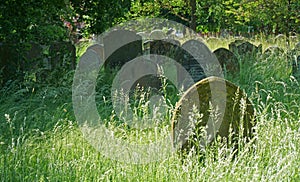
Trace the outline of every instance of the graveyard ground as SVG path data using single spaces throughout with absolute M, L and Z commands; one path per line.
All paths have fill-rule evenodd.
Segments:
M 241 142 L 238 155 L 234 157 L 232 153 L 232 148 L 228 148 L 224 143 L 218 142 L 206 149 L 204 153 L 191 152 L 183 158 L 180 154 L 175 153 L 164 160 L 141 165 L 122 163 L 109 159 L 94 149 L 84 138 L 76 122 L 72 106 L 72 93 L 71 89 L 73 72 L 69 72 L 65 77 L 61 78 L 59 86 L 55 85 L 41 85 L 37 86 L 29 80 L 22 84 L 10 84 L 10 88 L 5 88 L 0 91 L 0 181 L 300 181 L 300 175 L 300 96 L 299 81 L 291 76 L 291 70 L 283 69 L 281 62 L 286 57 L 282 56 L 271 59 L 266 62 L 249 59 L 240 60 L 240 73 L 238 78 L 230 75 L 224 75 L 228 79 L 243 88 L 254 105 L 257 115 L 257 124 L 253 140 L 246 144 Z M 124 125 L 110 124 L 109 127 L 117 132 L 118 136 L 134 139 L 136 131 L 130 131 Z M 107 111 L 107 102 L 99 97 L 99 112 L 105 113 L 113 124 L 113 113 Z M 221 44 L 213 43 L 208 44 L 212 51 L 221 46 L 226 48 L 232 39 L 222 40 Z M 263 42 L 263 50 L 274 43 L 266 39 L 251 40 L 256 45 Z M 104 93 L 108 90 L 109 85 L 100 85 L 99 92 Z M 143 102 L 136 105 L 137 109 L 143 108 Z M 80 55 L 84 48 L 78 49 Z M 285 51 L 290 48 L 282 46 Z M 100 80 L 106 80 L 100 76 Z

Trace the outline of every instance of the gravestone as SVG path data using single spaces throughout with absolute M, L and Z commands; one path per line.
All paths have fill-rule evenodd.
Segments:
M 274 39 L 275 43 L 279 46 L 280 45 L 286 45 L 287 39 L 287 38 L 284 34 L 281 34 L 277 35 Z
M 226 29 L 222 29 L 220 35 L 222 38 L 229 38 L 230 36 L 230 32 Z
M 245 39 L 236 39 L 235 41 L 230 43 L 229 45 L 229 49 L 235 48 L 239 45 L 248 41 L 244 40 Z
M 161 40 L 155 40 L 149 41 L 150 54 L 154 54 L 163 55 L 171 58 L 177 61 L 178 61 L 179 57 L 181 53 L 180 52 L 181 48 L 180 47 L 180 42 L 176 40 L 172 39 L 163 39 Z
M 293 67 L 292 71 L 293 75 L 296 79 L 300 79 L 300 54 L 295 61 L 293 63 Z
M 138 66 L 143 69 L 135 69 L 137 67 L 132 67 L 133 69 L 128 72 L 130 72 L 130 77 L 129 80 L 134 81 L 130 89 L 132 91 L 138 87 L 136 86 L 142 87 L 146 92 L 149 88 L 151 92 L 152 91 L 154 90 L 158 91 L 161 88 L 162 84 L 162 83 L 159 77 L 158 76 L 158 68 L 155 62 L 153 61 L 142 59 L 135 65 Z M 129 73 L 124 73 L 127 75 L 129 74 Z
M 44 48 L 40 44 L 32 42 L 33 43 L 24 43 L 25 47 L 24 46 L 25 54 L 24 58 L 25 58 L 23 67 L 25 71 L 37 71 L 37 73 L 39 68 L 41 72 L 41 69 L 48 68 L 48 61 L 47 57 L 43 55 Z
M 88 47 L 87 50 L 91 50 L 95 51 L 101 60 L 104 61 L 104 48 L 103 44 L 96 44 L 98 43 L 94 44 Z
M 172 136 L 174 147 L 180 151 L 189 150 L 193 147 L 199 151 L 212 143 L 217 136 L 224 137 L 231 140 L 236 148 L 237 138 L 245 138 L 250 139 L 253 135 L 253 128 L 255 123 L 254 116 L 254 109 L 251 103 L 246 96 L 246 95 L 239 87 L 228 81 L 218 77 L 208 77 L 196 83 L 185 92 L 177 104 L 174 111 L 172 119 Z M 230 134 L 234 135 L 230 138 Z M 231 130 L 234 133 L 230 133 Z
M 50 61 L 51 69 L 66 69 L 70 70 L 75 69 L 76 61 L 76 49 L 74 45 L 70 42 L 55 42 L 51 44 L 49 49 Z
M 262 58 L 265 59 L 271 57 L 283 56 L 281 55 L 284 54 L 284 50 L 281 48 L 277 46 L 271 46 L 267 48 L 262 55 Z
M 247 41 L 239 40 L 237 40 L 229 44 L 229 50 L 233 52 L 234 54 L 238 54 L 240 56 L 251 56 L 251 57 L 255 56 L 260 53 L 261 55 L 262 51 L 262 45 L 256 46 L 251 43 Z
M 104 49 L 102 44 L 94 44 L 90 46 L 89 46 L 85 52 L 80 58 L 78 65 L 78 71 L 81 72 L 87 72 L 92 71 L 96 68 L 100 66 L 101 62 L 103 65 L 104 60 L 104 56 L 103 51 Z
M 17 78 L 17 72 L 22 69 L 22 64 L 19 53 L 17 50 L 17 46 L 15 44 L 4 43 L 0 44 L 0 86 L 9 80 L 13 80 Z
M 215 75 L 216 71 L 219 67 L 217 59 L 209 49 L 204 43 L 193 39 L 186 41 L 182 46 L 182 48 L 188 52 L 189 54 L 184 55 L 184 59 L 182 63 L 181 63 L 184 68 L 189 72 L 195 82 L 196 82 L 206 77 L 206 76 Z M 217 72 L 221 72 L 221 70 L 217 70 Z
M 287 52 L 289 62 L 293 65 L 294 68 L 298 57 L 299 55 L 300 57 L 300 43 L 297 43 L 299 44 L 295 46 L 295 48 L 289 51 L 288 50 L 288 54 Z
M 168 38 L 167 37 L 167 35 L 161 30 L 155 30 L 151 31 L 151 32 L 149 36 L 150 39 L 155 40 L 160 40 Z
M 227 49 L 223 48 L 218 48 L 213 52 L 216 56 L 224 71 L 226 71 L 225 70 L 234 75 L 238 73 L 240 69 L 239 62 L 237 58 L 232 52 Z
M 289 36 L 289 40 L 291 44 L 292 42 L 294 44 L 298 42 L 298 36 L 296 35 L 292 35 L 294 36 Z
M 142 37 L 138 35 L 134 32 L 127 30 L 113 30 L 107 35 L 103 38 L 104 46 L 104 55 L 105 61 L 104 65 L 105 69 L 114 69 L 118 67 L 121 67 L 127 62 L 142 54 Z
M 156 55 L 161 55 L 171 59 L 174 61 L 179 62 L 183 59 L 182 53 L 182 49 L 180 46 L 180 42 L 174 39 L 163 39 L 161 40 L 150 40 L 144 43 L 144 47 L 146 48 L 145 52 L 146 56 L 147 54 Z M 163 57 L 158 56 L 154 56 L 150 57 L 149 55 L 149 59 L 155 59 L 153 60 L 157 65 L 159 69 L 160 74 L 168 75 L 169 79 L 173 80 L 173 81 L 177 82 L 177 71 L 176 73 L 177 68 L 175 64 L 166 61 Z
M 294 50 L 295 49 L 300 50 L 300 42 L 298 42 L 295 46 Z
M 41 58 L 43 53 L 43 51 L 42 53 L 43 49 L 41 45 L 37 43 L 29 43 L 27 48 L 25 58 L 28 60 L 32 60 Z

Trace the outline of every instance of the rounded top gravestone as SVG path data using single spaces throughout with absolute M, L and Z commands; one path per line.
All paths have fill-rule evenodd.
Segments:
M 15 44 L 11 44 L 3 43 L 4 44 L 0 44 L 0 86 L 7 81 L 15 79 L 17 70 L 21 65 L 20 56 L 17 50 L 17 46 Z
M 103 44 L 98 44 L 96 43 L 92 45 L 87 48 L 87 50 L 92 50 L 96 52 L 99 57 L 103 62 L 104 58 L 104 48 Z
M 284 53 L 284 50 L 281 48 L 277 46 L 271 46 L 267 48 L 264 52 L 264 54 L 271 55 L 269 54 L 274 54 L 278 55 Z
M 49 49 L 49 53 L 51 57 L 50 62 L 51 60 L 51 67 L 52 69 L 64 67 L 64 68 L 75 69 L 76 61 L 76 49 L 74 45 L 70 42 L 53 42 L 55 43 L 51 44 Z
M 223 69 L 224 71 L 224 69 L 229 72 L 229 73 L 234 74 L 238 73 L 240 69 L 238 60 L 237 58 L 232 52 L 225 48 L 217 48 L 213 53 L 215 54 Z
M 281 34 L 277 35 L 274 39 L 274 41 L 275 41 L 277 45 L 285 45 L 287 41 L 287 37 L 283 34 Z
M 298 50 L 300 51 L 300 42 L 298 42 L 295 46 L 296 47 L 293 49 Z
M 164 39 L 160 40 L 152 40 L 147 43 L 151 44 L 149 45 L 150 49 L 150 54 L 155 54 L 167 56 L 175 60 L 179 61 L 178 58 L 179 57 L 181 53 L 180 52 L 180 42 L 176 40 L 172 39 Z
M 186 91 L 177 104 L 174 111 L 172 119 L 172 138 L 174 147 L 178 150 L 189 150 L 193 147 L 200 149 L 200 150 L 209 144 L 218 136 L 228 138 L 231 130 L 233 135 L 232 140 L 236 139 L 240 137 L 251 138 L 254 124 L 254 109 L 251 103 L 248 99 L 243 91 L 239 87 L 228 81 L 217 77 L 209 77 L 196 83 Z M 236 143 L 238 141 L 231 141 Z
M 300 54 L 293 63 L 293 67 L 292 72 L 294 77 L 298 79 L 300 78 Z
M 289 51 L 288 54 L 289 63 L 293 64 L 292 65 L 292 69 L 293 77 L 294 75 L 297 79 L 300 78 L 300 65 L 299 67 L 300 61 L 299 59 L 300 55 L 300 42 L 297 44 L 296 44 L 294 49 Z
M 241 40 L 237 40 L 229 44 L 229 50 L 233 52 L 234 54 L 238 54 L 240 56 L 255 56 L 259 53 L 262 53 L 262 45 L 256 46 L 253 44 L 247 41 Z
M 27 60 L 32 60 L 40 58 L 42 55 L 43 48 L 42 47 L 40 44 L 36 43 L 32 42 L 34 43 L 29 43 L 28 52 L 27 52 L 25 57 L 26 57 Z
M 87 48 L 86 52 L 81 56 L 79 62 L 77 66 L 79 68 L 77 68 L 79 72 L 92 72 L 96 67 L 100 67 L 98 66 L 103 64 L 100 63 L 103 63 L 104 59 L 103 50 L 103 45 L 99 44 L 94 44 Z
M 285 53 L 283 49 L 277 46 L 271 46 L 267 48 L 262 55 L 263 59 L 265 59 L 269 57 L 280 56 Z
M 183 56 L 185 57 L 182 63 L 182 64 L 191 75 L 194 81 L 196 82 L 206 77 L 207 76 L 217 76 L 222 72 L 217 59 L 216 57 L 209 49 L 204 43 L 194 39 L 193 39 L 186 41 L 182 46 L 182 48 L 188 52 L 189 54 Z
M 103 37 L 104 49 L 104 55 L 105 61 L 104 65 L 105 69 L 113 69 L 117 67 L 121 67 L 127 62 L 142 54 L 142 37 L 134 32 L 132 31 L 120 29 L 110 31 L 106 36 Z

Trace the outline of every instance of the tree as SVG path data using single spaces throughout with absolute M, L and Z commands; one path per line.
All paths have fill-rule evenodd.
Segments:
M 59 40 L 63 39 L 67 37 L 67 33 L 60 18 L 61 16 L 68 13 L 68 7 L 63 1 L 57 0 L 50 1 L 46 0 L 29 0 L 25 1 L 21 0 L 4 0 L 0 5 L 0 41 L 11 42 L 17 43 L 20 42 L 34 41 L 43 43 L 55 40 Z
M 96 0 L 70 0 L 70 2 L 71 6 L 74 11 L 74 13 L 78 15 L 78 21 L 82 21 L 86 23 L 85 31 L 86 35 L 94 33 L 97 34 L 101 33 L 107 29 L 108 28 L 117 23 L 124 21 L 124 14 L 129 10 L 131 5 L 131 1 L 129 0 L 100 0 L 102 1 Z
M 190 0 L 191 14 L 191 19 L 190 28 L 195 31 L 196 31 L 196 0 Z

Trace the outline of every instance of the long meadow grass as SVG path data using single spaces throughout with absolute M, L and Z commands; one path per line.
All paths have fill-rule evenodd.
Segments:
M 239 60 L 240 64 L 240 73 L 237 78 L 230 75 L 225 75 L 227 79 L 240 86 L 247 94 L 254 106 L 257 115 L 254 137 L 250 142 L 244 143 L 241 139 L 237 156 L 232 149 L 222 142 L 216 142 L 201 153 L 192 150 L 184 156 L 175 152 L 165 159 L 145 164 L 124 163 L 111 159 L 99 152 L 85 140 L 74 115 L 72 104 L 72 86 L 73 72 L 68 73 L 65 77 L 60 80 L 58 85 L 44 84 L 37 84 L 30 79 L 21 84 L 16 82 L 8 84 L 0 92 L 0 181 L 137 181 L 287 181 L 300 181 L 300 81 L 291 75 L 291 69 L 287 68 L 288 64 L 283 64 L 286 59 L 285 54 L 265 61 L 258 59 Z M 111 105 L 110 97 L 103 97 L 109 92 L 110 86 L 108 82 L 106 85 L 97 85 L 98 94 L 96 97 L 98 110 L 106 119 L 108 127 L 116 132 L 118 137 L 126 139 L 138 140 L 136 133 L 118 120 Z M 139 102 L 133 102 L 132 106 L 141 115 L 147 113 L 143 106 L 148 103 L 139 97 Z M 249 40 L 256 44 L 263 43 L 263 49 L 275 43 L 267 39 L 258 38 Z M 141 134 L 142 138 L 138 141 L 147 143 L 154 138 L 150 130 L 145 135 Z M 170 104 L 164 126 L 170 129 L 170 120 L 173 108 Z M 228 45 L 232 39 L 224 39 L 222 45 Z M 207 45 L 213 50 L 219 47 L 219 45 Z M 104 81 L 108 80 L 100 75 L 98 79 Z M 289 48 L 284 45 L 283 49 L 287 52 Z

